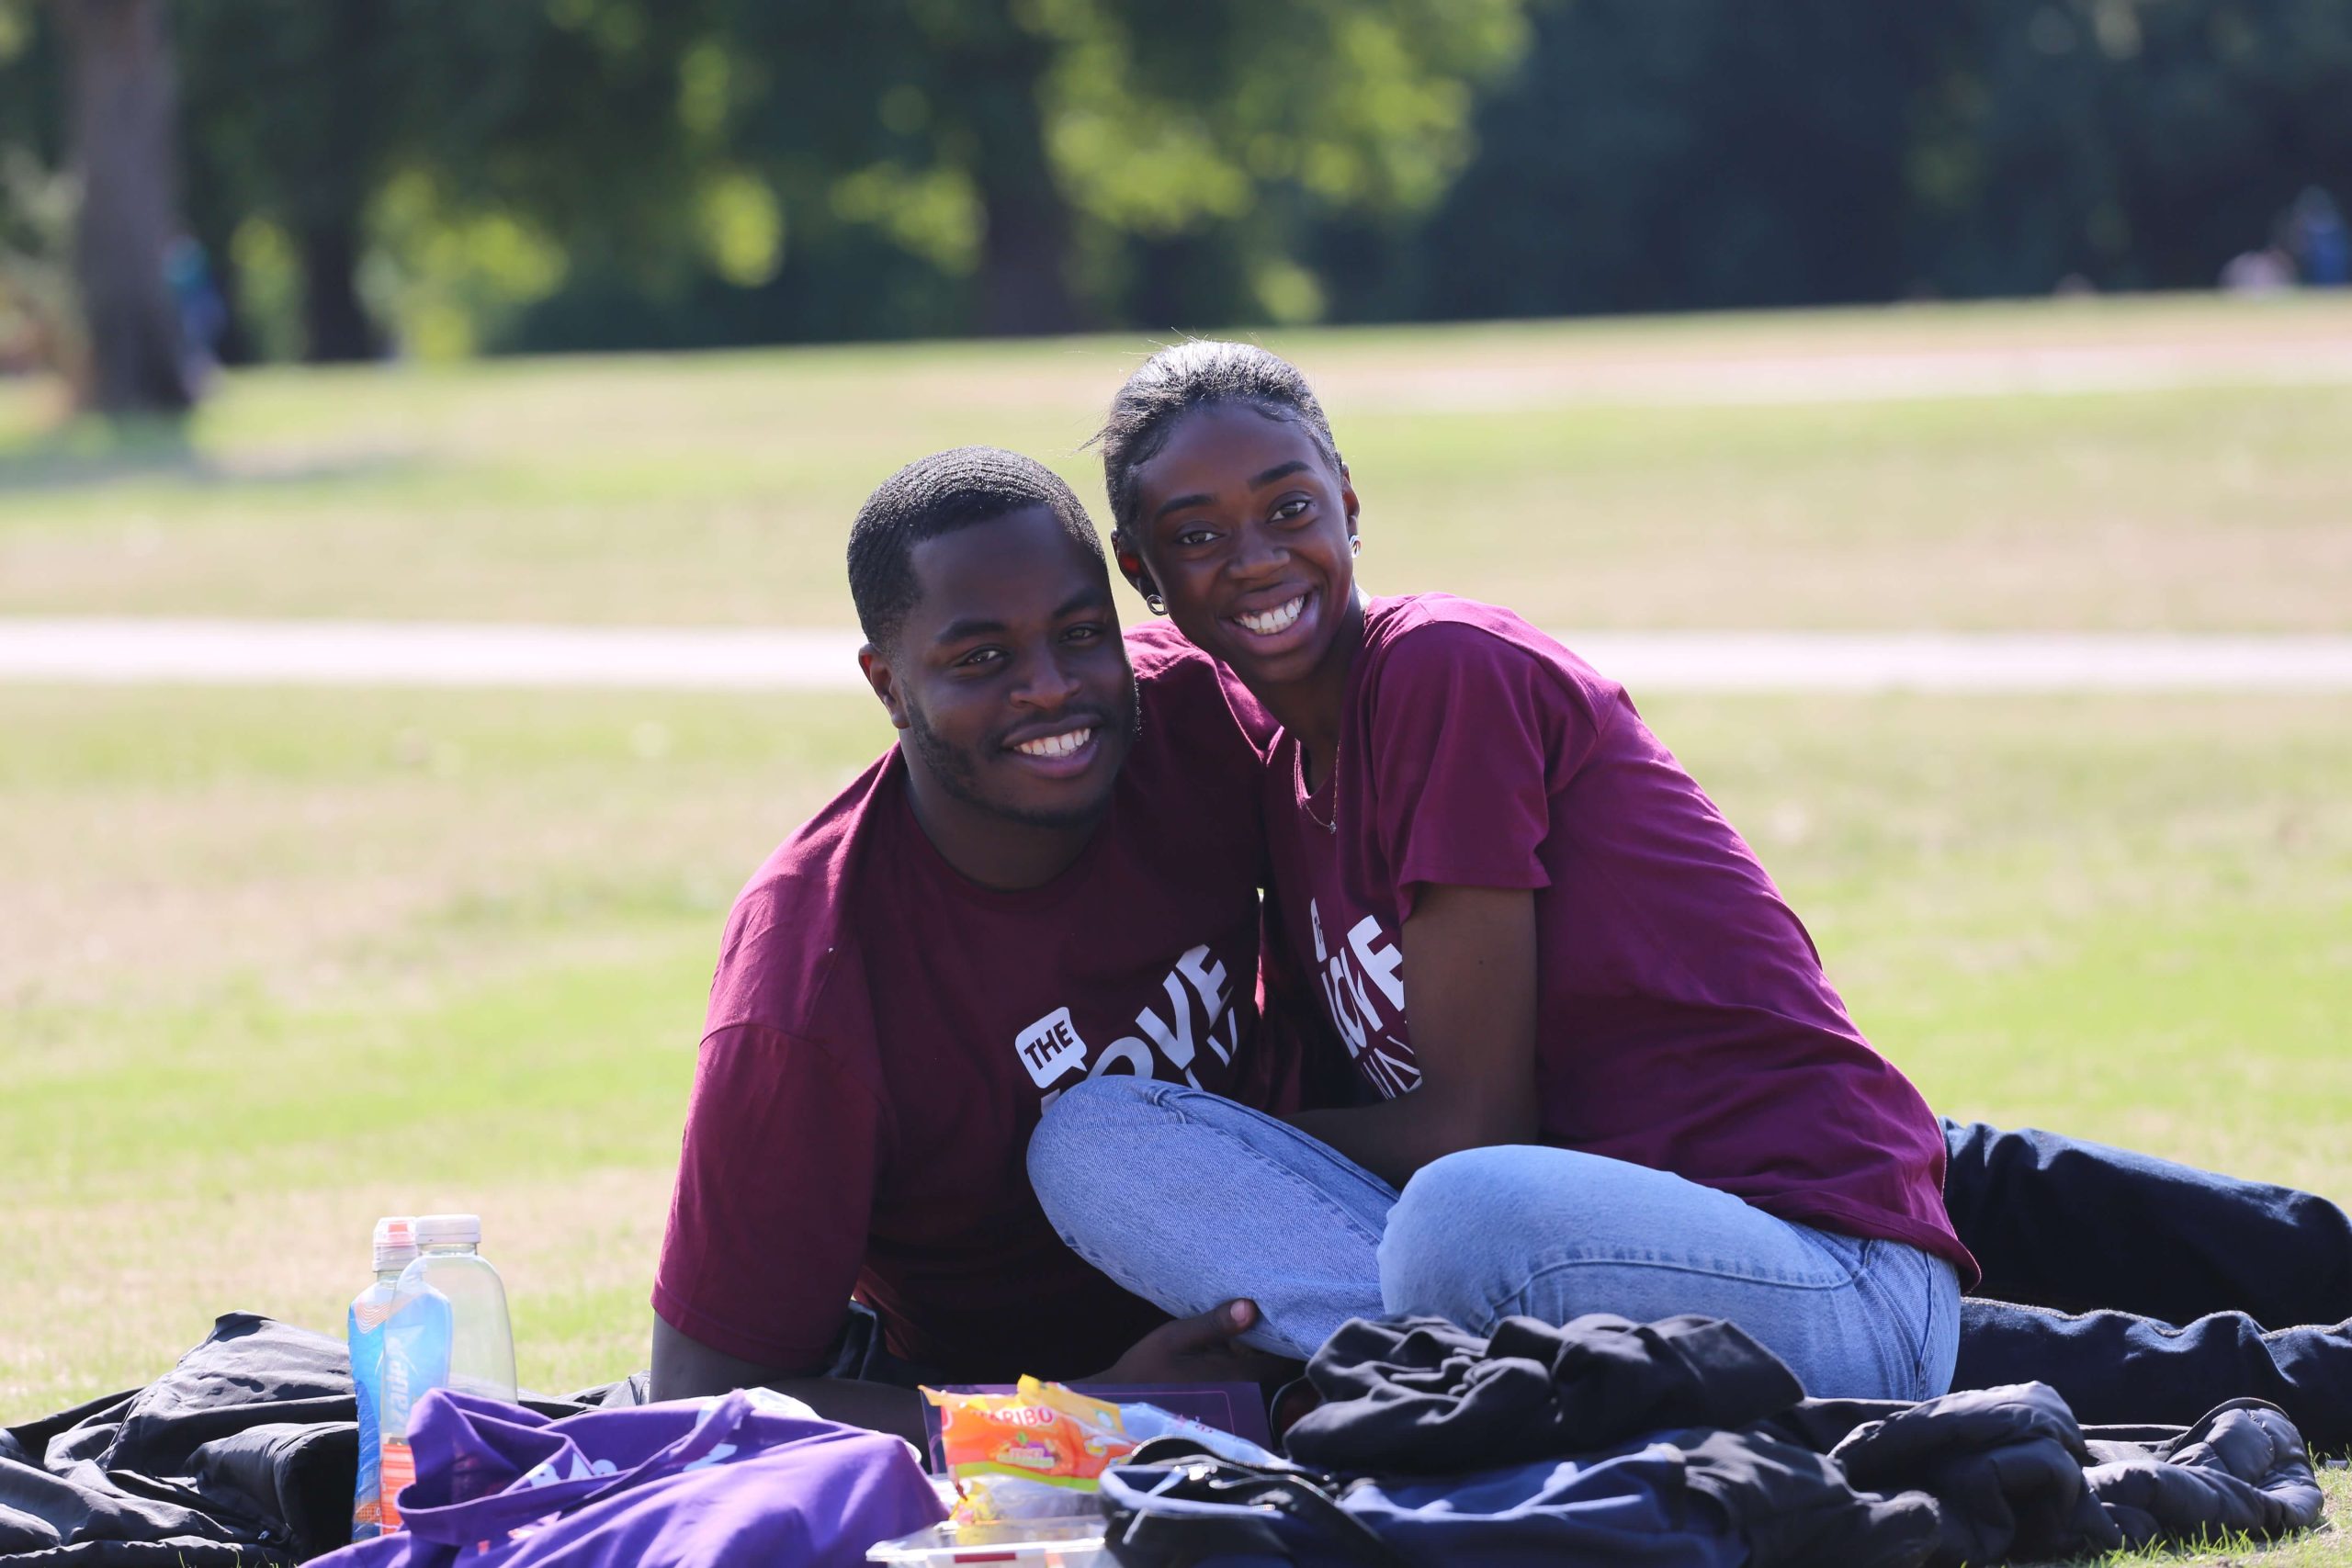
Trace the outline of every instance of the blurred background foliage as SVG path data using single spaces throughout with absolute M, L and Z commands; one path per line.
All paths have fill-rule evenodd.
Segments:
M 2352 6 L 2329 0 L 0 0 L 0 343 L 57 364 L 72 356 L 66 239 L 75 164 L 68 105 L 75 7 L 156 12 L 175 72 L 179 215 L 229 306 L 220 357 L 340 359 L 520 351 L 1690 309 L 2211 285 L 2231 256 L 2272 243 L 2282 211 L 2310 186 L 2352 195 Z

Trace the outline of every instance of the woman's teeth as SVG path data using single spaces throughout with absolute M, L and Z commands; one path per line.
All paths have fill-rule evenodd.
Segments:
M 1243 614 L 1235 617 L 1238 623 L 1255 635 L 1271 636 L 1287 629 L 1298 620 L 1306 602 L 1306 595 L 1301 595 L 1274 609 L 1258 614 Z
M 1016 744 L 1013 749 L 1024 754 L 1041 758 L 1056 758 L 1072 754 L 1091 740 L 1093 732 L 1090 728 Z

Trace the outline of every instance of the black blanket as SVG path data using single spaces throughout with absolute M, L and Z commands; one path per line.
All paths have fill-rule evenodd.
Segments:
M 2037 1384 L 1960 1393 L 1920 1404 L 1801 1401 L 1787 1370 L 1734 1325 L 1689 1317 L 1644 1325 L 1597 1316 L 1559 1327 L 1512 1319 L 1488 1342 L 1436 1320 L 1348 1325 L 1317 1356 L 1308 1373 L 1325 1402 L 1290 1429 L 1292 1455 L 1318 1471 L 1436 1475 L 1597 1450 L 1655 1432 L 1685 1454 L 1683 1477 L 1746 1540 L 1754 1564 L 1838 1562 L 1977 1563 L 2235 1535 L 2270 1539 L 2315 1525 L 2323 1505 L 2301 1438 L 2281 1412 L 2255 1401 L 2233 1402 L 2188 1429 L 2081 1430 L 2054 1392 Z M 275 1568 L 331 1550 L 347 1539 L 356 1465 L 356 1411 L 342 1343 L 248 1314 L 232 1314 L 157 1383 L 0 1432 L 0 1565 L 73 1564 L 82 1568 Z M 629 1381 L 528 1405 L 552 1416 L 642 1399 L 641 1385 Z
M 330 1551 L 349 1540 L 356 1466 L 356 1416 L 346 1349 L 341 1341 L 249 1314 L 229 1314 L 171 1372 L 144 1389 L 111 1395 L 31 1423 L 0 1430 L 0 1564 L 18 1568 L 36 1563 L 99 1568 L 275 1568 Z M 593 1390 L 574 1400 L 526 1402 L 547 1415 L 563 1416 L 606 1401 L 608 1390 Z
M 1758 1564 L 1812 1561 L 1822 1540 L 1844 1535 L 1843 1560 L 1986 1564 L 2233 1537 L 2269 1540 L 2315 1526 L 2324 1506 L 2301 1437 L 2281 1411 L 2256 1400 L 2232 1401 L 2188 1428 L 2085 1432 L 2055 1392 L 2039 1382 L 1958 1393 L 1923 1403 L 1804 1401 L 1787 1369 L 1735 1325 L 1690 1316 L 1644 1325 L 1600 1314 L 1561 1326 L 1508 1318 L 1487 1340 L 1436 1319 L 1348 1323 L 1310 1362 L 1307 1378 L 1325 1402 L 1290 1427 L 1285 1446 L 1301 1464 L 1333 1472 L 1430 1475 L 1599 1451 L 1660 1429 L 1688 1453 L 1686 1478 L 1737 1524 Z M 1934 1505 L 1934 1540 L 1918 1543 L 1917 1511 L 1883 1506 L 1905 1497 Z M 1791 1456 L 1796 1450 L 1827 1456 L 1834 1486 Z

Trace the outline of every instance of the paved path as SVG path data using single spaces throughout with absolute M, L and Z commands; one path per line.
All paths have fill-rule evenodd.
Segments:
M 815 629 L 642 628 L 404 623 L 0 618 L 0 682 L 45 683 L 831 691 L 857 689 L 854 633 Z M 2268 691 L 2352 692 L 2352 637 L 1668 632 L 1591 632 L 1564 638 L 1598 667 L 1640 694 L 1671 691 L 1873 692 Z
M 1327 401 L 1352 409 L 1490 411 L 1583 404 L 1648 406 L 1783 404 L 2154 391 L 2222 386 L 2339 386 L 2352 383 L 2352 340 L 2339 335 L 2291 343 L 2162 342 L 2143 344 L 1961 347 L 1905 352 L 1859 345 L 1844 352 L 1727 354 L 1684 357 L 1664 353 L 1563 355 L 1547 363 L 1416 366 L 1409 374 L 1359 375 L 1343 362 L 1317 378 Z

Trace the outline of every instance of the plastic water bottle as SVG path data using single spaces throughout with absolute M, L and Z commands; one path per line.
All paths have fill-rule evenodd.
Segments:
M 419 1216 L 413 1224 L 418 1256 L 400 1274 L 385 1331 L 383 1386 L 379 1416 L 384 1529 L 400 1528 L 394 1497 L 414 1476 L 414 1461 L 406 1438 L 413 1407 L 429 1391 L 440 1387 L 511 1403 L 517 1397 L 512 1336 L 503 1282 L 493 1267 L 480 1255 L 481 1222 L 474 1214 Z
M 518 1391 L 509 1314 L 503 1284 L 495 1269 L 479 1253 L 482 1224 L 476 1214 L 422 1215 L 413 1222 L 418 1255 L 404 1269 L 397 1286 L 401 1292 L 417 1292 L 428 1288 L 447 1298 L 451 1320 L 446 1385 L 457 1391 L 513 1403 Z
M 384 1494 L 381 1486 L 379 1433 L 385 1326 L 395 1299 L 398 1276 L 417 1255 L 409 1216 L 387 1216 L 376 1222 L 373 1235 L 374 1282 L 355 1298 L 348 1312 L 346 1330 L 357 1410 L 359 1454 L 354 1508 L 353 1540 L 367 1540 L 382 1532 Z

